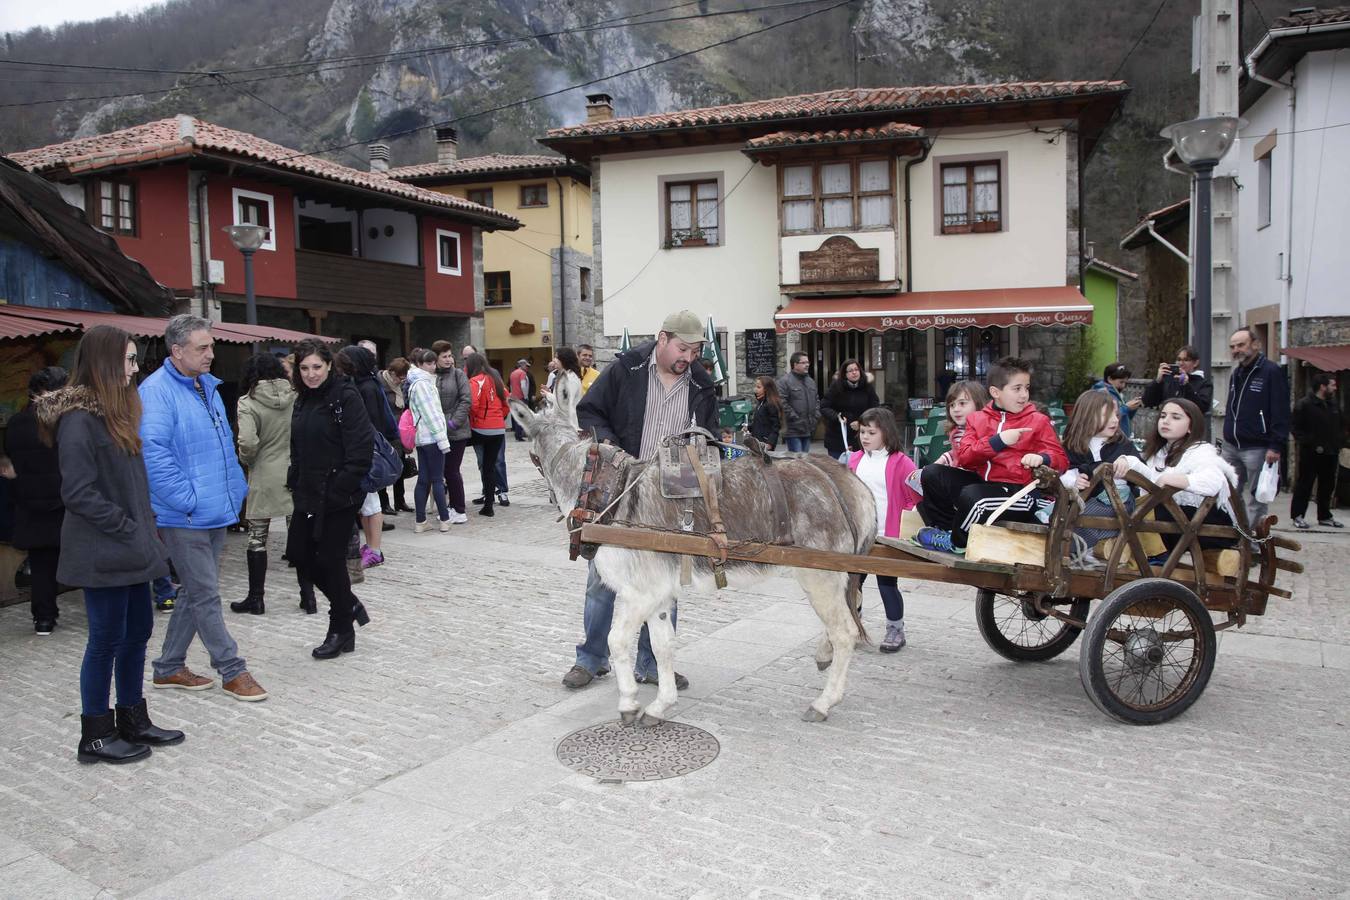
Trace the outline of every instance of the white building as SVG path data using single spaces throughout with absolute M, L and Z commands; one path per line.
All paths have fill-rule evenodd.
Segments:
M 1265 341 L 1271 359 L 1300 358 L 1325 371 L 1350 369 L 1350 219 L 1350 74 L 1350 7 L 1301 11 L 1277 20 L 1247 57 L 1240 92 L 1241 115 L 1246 119 L 1238 147 L 1238 179 L 1240 186 L 1237 221 L 1238 322 L 1253 328 Z M 1294 391 L 1302 393 L 1300 366 L 1293 365 Z
M 735 374 L 730 392 L 748 392 L 754 375 L 783 373 L 787 351 L 807 351 L 822 389 L 844 358 L 855 357 L 873 372 L 885 402 L 898 407 L 908 398 L 940 396 L 953 380 L 982 377 L 991 360 L 1013 351 L 1036 363 L 1038 398 L 1055 399 L 1071 327 L 1092 322 L 1092 307 L 1080 292 L 1083 239 L 1079 225 L 1082 167 L 1129 89 L 1123 83 L 1098 81 L 841 90 L 655 115 L 616 117 L 608 95 L 592 95 L 585 124 L 551 130 L 540 142 L 593 168 L 595 345 L 614 347 L 625 328 L 633 335 L 651 335 L 668 312 L 684 307 L 714 316 Z

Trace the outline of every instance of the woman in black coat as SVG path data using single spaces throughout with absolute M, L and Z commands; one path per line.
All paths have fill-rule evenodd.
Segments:
M 316 659 L 331 659 L 355 649 L 353 619 L 365 624 L 370 620 L 352 593 L 345 559 L 348 540 L 366 495 L 360 484 L 371 467 L 374 431 L 361 396 L 351 381 L 333 371 L 333 353 L 324 343 L 307 339 L 296 346 L 296 365 L 293 377 L 298 396 L 293 412 L 291 436 L 291 461 L 286 482 L 295 504 L 287 545 L 287 558 L 323 592 L 330 602 L 328 633 L 323 643 L 311 652 Z
M 372 428 L 393 447 L 402 449 L 395 418 L 378 377 L 379 372 L 375 356 L 367 349 L 354 344 L 340 350 L 334 361 L 337 371 L 351 380 L 362 401 Z M 384 564 L 381 543 L 384 519 L 378 492 L 372 492 L 365 497 L 359 515 L 360 526 L 366 543 L 359 549 L 362 569 Z
M 59 618 L 57 570 L 60 552 L 60 537 L 64 508 L 61 498 L 61 481 L 58 451 L 41 440 L 32 400 L 64 386 L 67 380 L 67 371 L 54 365 L 35 372 L 29 380 L 30 403 L 11 419 L 6 430 L 5 447 L 15 469 L 15 513 L 13 543 L 17 549 L 27 550 L 31 574 L 30 605 L 36 635 L 50 635 Z
M 825 423 L 824 439 L 827 452 L 836 459 L 847 450 L 859 450 L 858 420 L 865 411 L 881 404 L 873 386 L 868 381 L 856 359 L 848 359 L 842 364 L 836 377 L 832 382 L 821 405 L 821 416 Z M 848 445 L 846 448 L 840 428 L 841 418 L 848 433 Z
M 770 451 L 774 450 L 780 439 L 784 419 L 783 403 L 774 379 L 769 376 L 758 376 L 754 388 L 755 404 L 749 426 L 750 434 L 754 437 Z

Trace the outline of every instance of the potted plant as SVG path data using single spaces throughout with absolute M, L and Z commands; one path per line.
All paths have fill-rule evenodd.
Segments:
M 707 246 L 708 242 L 704 233 L 700 228 L 693 228 L 681 235 L 681 245 L 686 247 L 693 246 Z

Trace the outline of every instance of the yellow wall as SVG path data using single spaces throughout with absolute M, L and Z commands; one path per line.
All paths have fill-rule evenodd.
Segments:
M 520 230 L 484 233 L 484 273 L 503 271 L 511 272 L 511 306 L 485 308 L 486 343 L 489 358 L 502 361 L 504 373 L 515 367 L 516 358 L 532 357 L 535 373 L 542 372 L 553 352 L 543 345 L 541 322 L 547 318 L 553 338 L 552 287 L 552 257 L 559 244 L 558 180 L 550 179 L 502 180 L 433 188 L 465 199 L 471 189 L 492 188 L 494 208 L 518 218 L 522 223 Z M 592 253 L 591 191 L 588 185 L 563 177 L 563 210 L 566 246 L 587 255 Z M 545 184 L 548 189 L 548 207 L 520 207 L 520 186 L 524 184 Z M 509 328 L 515 320 L 534 325 L 533 333 L 510 335 Z

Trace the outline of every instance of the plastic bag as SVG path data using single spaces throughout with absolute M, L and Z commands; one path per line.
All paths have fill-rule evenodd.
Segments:
M 1278 492 L 1279 482 L 1279 469 L 1278 462 L 1265 462 L 1259 476 L 1254 494 L 1256 500 L 1261 503 L 1266 504 L 1273 502 Z

